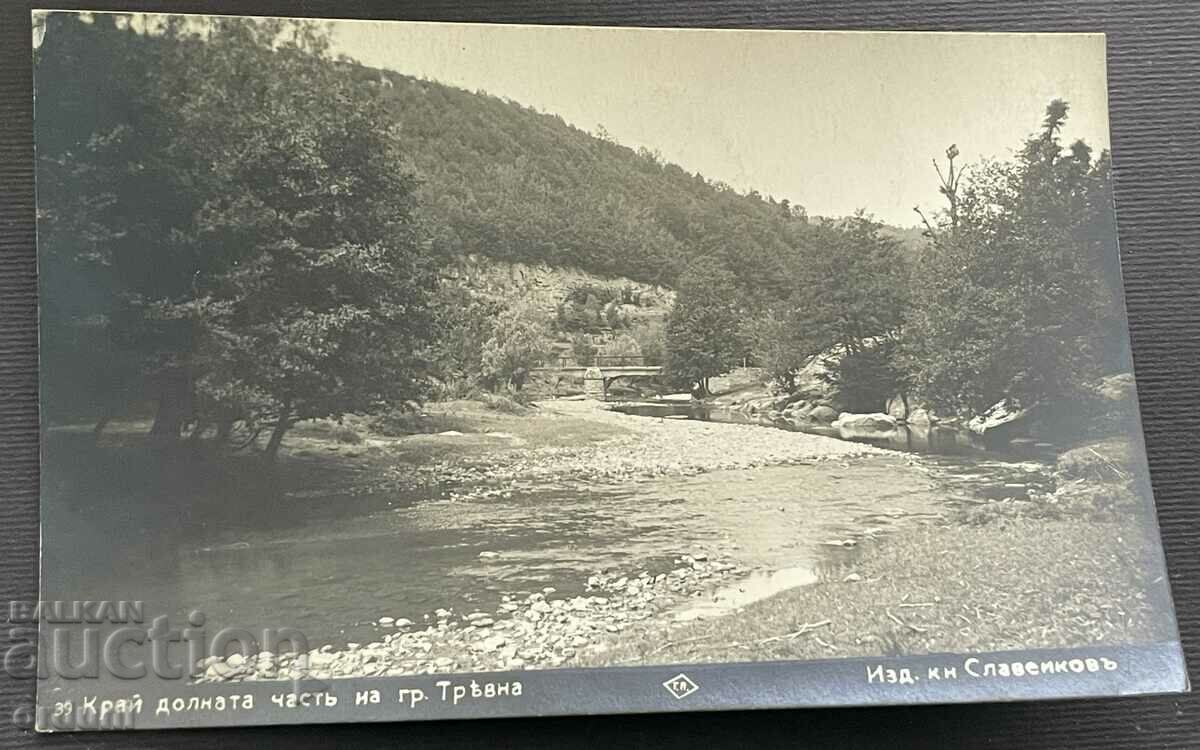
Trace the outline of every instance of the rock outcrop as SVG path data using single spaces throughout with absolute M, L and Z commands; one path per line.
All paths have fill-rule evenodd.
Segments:
M 879 413 L 858 414 L 842 412 L 831 425 L 843 430 L 860 431 L 890 431 L 895 429 L 897 425 L 897 420 L 889 414 Z

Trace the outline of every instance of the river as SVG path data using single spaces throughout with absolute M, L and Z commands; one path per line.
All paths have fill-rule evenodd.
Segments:
M 701 552 L 735 562 L 744 575 L 737 591 L 704 600 L 707 607 L 728 607 L 827 575 L 841 575 L 865 538 L 903 531 L 905 524 L 938 516 L 957 504 L 1020 494 L 1047 481 L 1044 464 L 1025 458 L 989 453 L 955 440 L 892 438 L 874 440 L 909 452 L 833 461 L 722 471 L 617 484 L 561 483 L 465 501 L 430 492 L 393 494 L 342 505 L 323 497 L 319 512 L 294 514 L 282 524 L 184 522 L 170 514 L 127 512 L 102 499 L 54 506 L 54 529 L 65 537 L 75 529 L 70 549 L 57 549 L 46 599 L 142 599 L 149 614 L 169 614 L 176 623 L 191 609 L 203 609 L 210 627 L 299 628 L 313 645 L 371 641 L 384 632 L 375 623 L 383 616 L 423 621 L 437 608 L 493 611 L 504 594 L 554 589 L 561 597 L 582 593 L 588 575 L 608 569 L 625 575 L 670 569 L 679 555 Z M 718 420 L 726 415 L 691 413 L 689 417 Z M 628 409 L 647 416 L 665 416 L 644 408 Z

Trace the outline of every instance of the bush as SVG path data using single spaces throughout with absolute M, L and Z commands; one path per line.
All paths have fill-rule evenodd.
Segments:
M 427 432 L 430 432 L 430 418 L 410 409 L 398 409 L 392 409 L 375 416 L 369 423 L 370 429 L 379 434 L 390 437 L 396 437 Z
M 601 357 L 609 358 L 613 362 L 612 358 L 619 358 L 630 365 L 641 361 L 643 353 L 637 340 L 629 334 L 621 334 L 603 345 L 599 351 Z
M 862 348 L 835 358 L 827 359 L 828 372 L 820 377 L 836 388 L 838 401 L 850 412 L 874 412 L 885 411 L 888 398 L 906 390 L 905 376 L 896 363 L 896 345 L 891 339 L 865 343 Z
M 514 391 L 507 394 L 480 393 L 480 400 L 483 405 L 490 410 L 512 415 L 524 415 L 530 413 L 530 408 L 522 402 L 523 396 L 518 392 Z
M 653 321 L 640 321 L 631 328 L 629 335 L 635 341 L 643 359 L 645 365 L 661 365 L 665 359 L 665 329 L 661 323 Z
M 586 367 L 591 365 L 597 352 L 597 348 L 589 335 L 582 333 L 577 333 L 571 337 L 571 349 L 573 358 L 578 365 Z
M 355 445 L 360 444 L 364 441 L 364 437 L 353 428 L 347 425 L 340 425 L 333 430 L 333 436 L 337 443 Z

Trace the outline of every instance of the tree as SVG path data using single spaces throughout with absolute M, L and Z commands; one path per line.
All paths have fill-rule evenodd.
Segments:
M 591 366 L 597 353 L 597 348 L 593 342 L 590 335 L 583 333 L 577 333 L 571 336 L 572 355 L 576 363 L 581 366 L 586 367 Z
M 474 386 L 482 367 L 482 358 L 485 344 L 491 336 L 494 318 L 505 306 L 498 299 L 464 284 L 443 282 L 435 302 L 435 316 L 438 332 L 431 346 L 431 355 L 438 377 L 443 383 L 443 395 L 461 396 L 466 389 Z
M 915 301 L 908 318 L 905 340 L 906 356 L 919 397 L 938 410 L 966 415 L 979 414 L 1000 400 L 1020 408 L 1078 399 L 1096 370 L 1097 317 L 1104 300 L 1094 248 L 1087 238 L 1087 223 L 1095 220 L 1094 200 L 1100 177 L 1085 145 L 1077 144 L 1065 152 L 1057 137 L 1068 110 L 1065 101 L 1049 104 L 1042 130 L 1027 140 L 1013 162 L 981 165 L 953 197 L 954 215 L 944 213 L 926 225 L 931 242 L 914 277 Z
M 736 335 L 740 319 L 734 275 L 721 265 L 710 262 L 696 262 L 683 273 L 678 284 L 676 300 L 667 320 L 665 341 L 669 371 L 674 378 L 684 383 L 695 384 L 705 393 L 709 393 L 709 379 L 730 369 L 737 363 L 744 348 Z
M 862 345 L 851 352 L 843 353 L 839 356 L 831 356 L 826 359 L 827 370 L 819 377 L 836 388 L 838 400 L 848 410 L 854 412 L 875 412 L 885 410 L 888 398 L 898 395 L 907 403 L 910 381 L 899 353 L 898 340 L 889 336 L 865 340 Z
M 638 365 L 643 364 L 643 353 L 637 339 L 629 333 L 623 333 L 606 342 L 599 350 L 600 356 L 606 358 L 607 362 L 618 365 Z
M 880 235 L 881 225 L 860 212 L 852 217 L 836 221 L 827 220 L 820 223 L 810 251 L 795 271 L 792 304 L 796 340 L 809 356 L 836 347 L 846 353 L 855 353 L 877 338 L 892 336 L 901 326 L 907 301 L 906 268 L 902 262 L 897 241 Z
M 899 392 L 904 386 L 894 359 L 896 348 L 891 344 L 900 334 L 908 301 L 907 285 L 908 269 L 896 240 L 882 235 L 882 226 L 861 212 L 847 219 L 814 221 L 806 239 L 808 245 L 802 260 L 795 263 L 789 277 L 793 288 L 788 301 L 771 306 L 758 319 L 755 353 L 771 377 L 786 390 L 794 390 L 796 374 L 815 356 L 824 356 L 831 382 L 839 388 L 843 400 L 850 409 L 879 410 L 887 398 Z
M 658 319 L 638 319 L 631 328 L 629 334 L 636 342 L 645 365 L 656 366 L 663 364 L 665 357 L 665 331 L 664 324 Z
M 496 316 L 491 335 L 484 345 L 482 359 L 481 382 L 493 390 L 503 386 L 518 392 L 526 381 L 532 369 L 542 363 L 549 354 L 550 333 L 544 315 L 532 302 L 526 299 L 519 299 Z
M 416 182 L 396 145 L 395 128 L 379 101 L 327 56 L 325 39 L 311 25 L 243 19 L 217 19 L 207 33 L 199 59 L 190 59 L 191 78 L 178 105 L 194 159 L 206 158 L 221 190 L 210 195 L 196 217 L 197 245 L 208 255 L 237 253 L 222 274 L 199 278 L 194 298 L 174 306 L 199 321 L 205 333 L 203 368 L 214 359 L 233 362 L 234 384 L 266 400 L 272 426 L 265 453 L 273 458 L 288 428 L 297 421 L 371 411 L 416 401 L 427 395 L 429 370 L 424 352 L 435 331 L 431 307 L 438 280 L 439 256 L 423 241 L 413 216 Z
M 38 235 L 43 349 L 42 386 L 53 417 L 84 413 L 99 402 L 97 432 L 131 394 L 148 390 L 159 403 L 154 433 L 178 435 L 178 407 L 189 380 L 181 365 L 181 351 L 191 343 L 194 332 L 187 321 L 156 319 L 150 308 L 156 300 L 187 295 L 198 267 L 185 231 L 200 200 L 190 165 L 172 158 L 176 135 L 163 95 L 177 71 L 169 62 L 169 48 L 180 35 L 178 21 L 168 22 L 156 37 L 135 34 L 126 15 L 97 14 L 89 24 L 74 14 L 47 14 L 45 39 L 36 52 Z
M 39 173 L 68 188 L 47 198 L 45 257 L 83 268 L 81 286 L 100 293 L 109 336 L 138 357 L 148 382 L 157 385 L 158 409 L 152 433 L 171 442 L 189 420 L 198 426 L 240 418 L 255 428 L 272 427 L 265 454 L 273 459 L 289 426 L 302 419 L 340 416 L 422 398 L 428 387 L 426 348 L 435 332 L 429 306 L 437 284 L 438 254 L 424 242 L 414 217 L 416 181 L 397 147 L 396 127 L 376 96 L 327 55 L 325 39 L 312 24 L 254 18 L 175 19 L 138 33 L 126 18 L 105 18 L 91 26 L 70 20 L 66 43 L 81 41 L 82 59 L 56 48 L 42 52 L 39 75 L 48 148 L 39 157 Z M 70 85 L 54 90 L 78 71 L 59 69 L 63 61 L 95 64 L 87 73 L 115 105 Z M 103 221 L 92 242 L 68 221 Z M 68 216 L 93 196 L 99 196 L 98 210 Z M 97 261 L 86 266 L 76 263 L 89 252 Z M 82 182 L 68 180 L 72 172 L 90 176 Z

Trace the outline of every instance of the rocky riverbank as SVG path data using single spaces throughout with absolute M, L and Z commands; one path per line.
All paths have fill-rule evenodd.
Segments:
M 993 501 L 926 515 L 914 526 L 828 542 L 858 548 L 845 567 L 822 573 L 816 583 L 728 600 L 723 594 L 748 588 L 753 576 L 737 548 L 712 546 L 675 559 L 673 564 L 581 574 L 574 589 L 567 581 L 555 582 L 571 594 L 549 589 L 508 593 L 492 606 L 443 607 L 424 613 L 379 611 L 373 633 L 341 648 L 322 646 L 302 654 L 238 654 L 201 663 L 201 681 L 397 675 L 752 658 L 793 658 L 1003 646 L 1006 634 L 1018 633 L 1011 643 L 1084 644 L 1094 639 L 1095 626 L 1118 640 L 1150 629 L 1146 591 L 1128 583 L 1142 574 L 1127 550 L 1115 554 L 1089 545 L 1098 539 L 1129 547 L 1132 470 L 1123 446 L 1096 444 L 1064 455 L 1055 490 L 1020 491 Z M 841 482 L 857 455 L 895 462 L 894 482 L 930 482 L 919 458 L 820 436 L 745 425 L 628 416 L 608 411 L 595 402 L 561 401 L 542 404 L 535 415 L 481 423 L 463 418 L 453 430 L 398 439 L 376 461 L 403 455 L 415 445 L 441 447 L 436 460 L 394 467 L 395 472 L 419 470 L 423 481 L 444 483 L 449 500 L 485 504 L 507 491 L 556 483 L 569 487 L 601 482 L 625 485 L 664 476 L 832 461 L 830 468 L 796 467 Z M 1063 617 L 1043 618 L 1072 584 L 1079 589 Z M 846 484 L 839 490 L 867 498 L 865 486 Z M 484 550 L 479 556 L 485 563 L 504 554 Z M 1097 627 L 1088 619 L 1098 612 L 1107 618 Z M 1042 620 L 1021 619 L 1027 607 Z M 686 615 L 704 610 L 699 621 Z
M 1165 580 L 1135 521 L 1111 516 L 1103 518 L 1045 518 L 997 516 L 990 524 L 926 523 L 903 535 L 869 543 L 852 571 L 758 601 L 727 617 L 687 622 L 640 622 L 607 651 L 580 655 L 576 666 L 622 666 L 661 663 L 823 659 L 863 656 L 953 653 L 1033 648 L 1064 648 L 1171 640 L 1172 624 L 1162 616 Z
M 1162 561 L 1152 541 L 1155 533 L 1141 458 L 1127 438 L 1110 438 L 1077 447 L 1061 455 L 1053 472 L 1054 488 L 959 508 L 941 518 L 920 521 L 903 533 L 866 541 L 855 566 L 807 586 L 797 587 L 751 604 L 727 617 L 691 622 L 639 623 L 608 651 L 580 656 L 581 666 L 826 658 L 1039 648 L 1065 648 L 1174 639 L 1173 625 L 1161 605 L 1168 595 Z
M 557 400 L 539 403 L 535 415 L 518 418 L 525 421 L 523 429 L 536 433 L 541 445 L 511 432 L 495 432 L 473 435 L 462 430 L 422 437 L 423 441 L 439 440 L 444 458 L 415 465 L 397 464 L 381 467 L 379 483 L 405 489 L 442 486 L 451 497 L 471 499 L 554 483 L 630 483 L 666 476 L 689 476 L 712 471 L 834 460 L 892 453 L 883 449 L 819 435 L 767 430 L 755 425 L 717 424 L 690 420 L 637 418 L 611 411 L 593 400 Z M 470 450 L 466 447 L 477 437 L 495 438 L 486 450 Z M 566 430 L 572 434 L 560 442 L 545 439 Z M 588 430 L 595 431 L 602 439 L 588 441 Z
M 200 663 L 200 682 L 210 682 L 363 676 L 396 676 L 450 672 L 511 670 L 562 667 L 580 658 L 596 659 L 609 649 L 619 634 L 636 625 L 664 616 L 701 596 L 704 592 L 746 572 L 729 559 L 710 560 L 707 554 L 697 553 L 675 559 L 676 567 L 655 574 L 645 570 L 633 576 L 599 573 L 587 579 L 587 596 L 557 597 L 553 587 L 521 597 L 506 596 L 495 611 L 458 612 L 439 608 L 419 624 L 403 618 L 380 617 L 379 626 L 390 631 L 370 644 L 351 643 L 342 651 L 326 646 L 301 654 L 263 652 L 248 656 L 238 653 L 223 659 L 211 656 Z
M 820 436 L 769 430 L 754 426 L 633 417 L 610 411 L 595 401 L 562 400 L 540 403 L 533 413 L 517 417 L 482 413 L 472 405 L 455 405 L 456 429 L 385 440 L 370 436 L 353 448 L 372 464 L 364 474 L 384 473 L 384 481 L 441 488 L 450 500 L 481 503 L 513 491 L 555 483 L 584 487 L 600 483 L 635 483 L 665 476 L 689 476 L 706 472 L 837 460 L 843 465 L 859 456 L 895 455 L 890 451 Z M 203 681 L 286 679 L 297 676 L 402 675 L 442 672 L 558 667 L 601 655 L 629 627 L 652 620 L 668 620 L 750 572 L 722 551 L 703 550 L 676 558 L 674 567 L 658 570 L 601 571 L 587 578 L 585 596 L 561 596 L 553 589 L 504 596 L 495 610 L 456 611 L 446 606 L 412 619 L 379 613 L 379 640 L 349 644 L 342 650 L 325 645 L 302 655 L 264 653 L 206 660 L 201 666 Z M 304 450 L 318 451 L 318 445 L 306 445 Z

